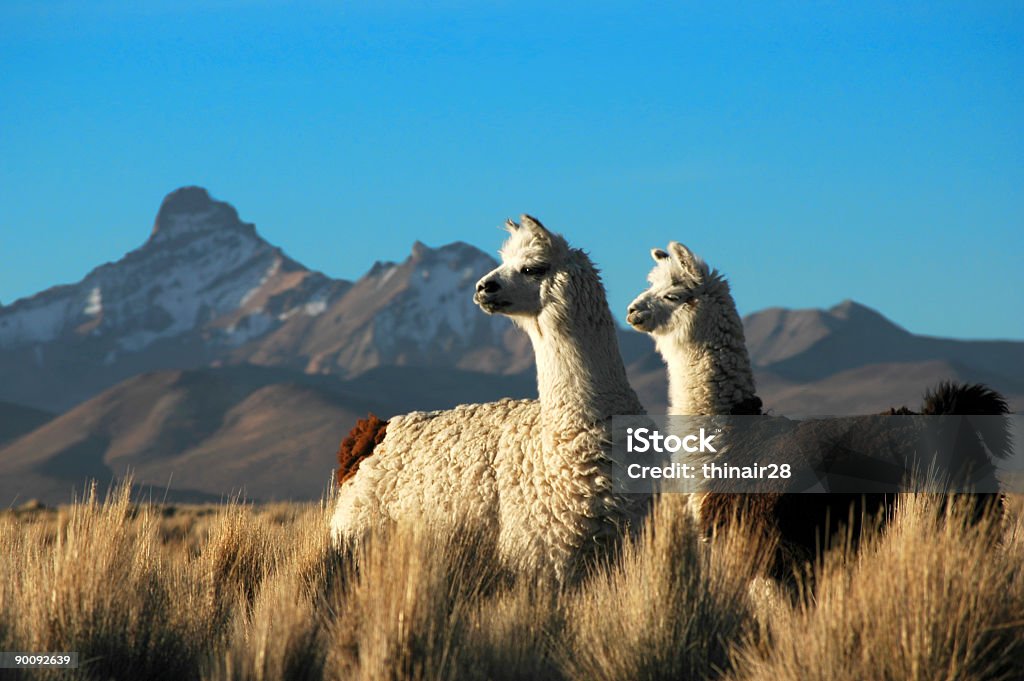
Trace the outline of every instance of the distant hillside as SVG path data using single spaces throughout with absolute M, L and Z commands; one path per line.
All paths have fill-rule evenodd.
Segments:
M 1024 409 L 1024 341 L 964 341 L 920 336 L 903 329 L 870 308 L 849 300 L 827 310 L 790 310 L 774 308 L 748 315 L 744 320 L 747 343 L 765 402 L 779 413 L 852 414 L 870 412 L 896 404 L 918 404 L 922 390 L 942 379 L 984 382 L 1006 394 L 1015 409 Z
M 171 498 L 228 495 L 243 491 L 248 498 L 263 499 L 318 499 L 330 481 L 337 444 L 358 419 L 371 411 L 385 417 L 415 409 L 451 407 L 458 403 L 535 395 L 532 376 L 502 377 L 449 369 L 426 370 L 404 367 L 387 367 L 367 372 L 352 382 L 275 368 L 242 365 L 230 367 L 145 373 L 127 380 L 0 448 L 0 506 L 18 499 L 38 498 L 50 504 L 68 500 L 71 488 L 82 489 L 86 479 L 93 478 L 104 484 L 132 470 L 136 482 L 157 491 L 171 485 Z
M 1024 341 L 965 341 L 914 335 L 870 308 L 848 300 L 827 310 L 788 310 L 774 308 L 749 315 L 744 321 L 748 346 L 754 363 L 786 378 L 803 381 L 819 379 L 843 371 L 870 364 L 902 362 L 947 361 L 959 364 L 969 371 L 974 370 L 991 374 L 1024 377 Z

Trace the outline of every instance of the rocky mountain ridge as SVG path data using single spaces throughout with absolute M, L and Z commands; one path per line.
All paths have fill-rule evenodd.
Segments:
M 301 265 L 261 238 L 252 224 L 242 222 L 232 205 L 212 199 L 204 188 L 186 187 L 170 193 L 161 204 L 149 240 L 117 261 L 99 266 L 75 284 L 55 287 L 0 308 L 0 399 L 51 411 L 62 411 L 133 375 L 146 371 L 248 363 L 349 377 L 381 365 L 457 366 L 490 372 L 495 354 L 515 354 L 515 343 L 506 348 L 509 321 L 480 314 L 464 291 L 495 264 L 493 258 L 466 244 L 456 243 L 433 249 L 417 241 L 409 258 L 401 263 L 377 263 L 357 282 L 333 279 Z M 503 371 L 517 362 L 502 362 Z

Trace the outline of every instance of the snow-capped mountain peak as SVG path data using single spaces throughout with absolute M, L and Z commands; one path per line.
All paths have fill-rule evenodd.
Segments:
M 459 365 L 491 370 L 494 351 L 502 352 L 508 321 L 482 314 L 471 301 L 476 280 L 496 265 L 492 258 L 468 244 L 458 242 L 435 248 L 420 242 L 413 244 L 410 256 L 400 263 L 379 262 L 355 284 L 310 271 L 261 238 L 252 224 L 243 222 L 232 205 L 215 199 L 202 187 L 184 187 L 168 194 L 160 205 L 149 239 L 117 261 L 98 266 L 77 283 L 55 287 L 0 309 L 0 398 L 60 410 L 119 380 L 141 371 L 247 362 L 349 376 L 385 364 Z
M 0 310 L 0 347 L 10 348 L 23 345 L 75 339 L 84 336 L 109 338 L 112 352 L 136 352 L 161 339 L 175 338 L 248 306 L 261 290 L 285 272 L 318 278 L 325 286 L 327 278 L 307 271 L 257 235 L 253 226 L 241 222 L 233 206 L 211 199 L 205 189 L 190 187 L 175 191 L 163 201 L 152 235 L 145 244 L 116 262 L 97 267 L 77 284 L 54 288 Z
M 259 236 L 253 224 L 243 223 L 232 205 L 214 199 L 201 187 L 184 187 L 166 196 L 156 216 L 152 233 L 144 243 L 115 262 L 100 265 L 75 284 L 55 287 L 0 308 L 0 368 L 10 383 L 23 370 L 15 365 L 7 376 L 6 363 L 28 360 L 34 371 L 49 370 L 65 374 L 65 363 L 76 371 L 117 373 L 146 366 L 187 368 L 213 362 L 220 354 L 268 333 L 294 315 L 317 315 L 350 285 L 302 267 Z
M 326 310 L 309 335 L 307 372 L 353 375 L 383 365 L 461 366 L 501 372 L 505 366 L 496 368 L 480 353 L 505 352 L 505 337 L 511 326 L 506 319 L 483 314 L 472 301 L 476 281 L 496 266 L 495 260 L 473 246 L 458 242 L 435 248 L 418 241 L 413 244 L 410 255 L 401 262 L 377 262 L 338 303 Z
M 466 343 L 477 341 L 496 342 L 507 328 L 507 322 L 492 323 L 493 318 L 482 315 L 472 299 L 476 281 L 497 265 L 493 259 L 468 244 L 457 242 L 435 249 L 416 241 L 405 267 L 411 269 L 406 278 L 407 286 L 405 293 L 377 315 L 375 337 L 382 347 L 388 348 L 411 342 L 422 351 L 435 344 Z

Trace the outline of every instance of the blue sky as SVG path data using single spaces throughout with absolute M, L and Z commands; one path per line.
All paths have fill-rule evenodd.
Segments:
M 46 2 L 5 0 L 0 7 L 0 297 L 3 303 L 71 280 L 143 243 L 163 195 L 185 184 L 202 184 L 298 261 L 336 277 L 357 278 L 377 259 L 403 260 L 415 238 L 434 246 L 461 239 L 493 253 L 503 237 L 496 227 L 508 216 L 528 211 L 590 252 L 605 272 L 612 306 L 617 315 L 643 286 L 651 248 L 679 239 L 729 275 L 742 313 L 769 306 L 824 307 L 854 297 L 917 333 L 976 338 L 1024 338 L 1024 5 L 1018 2 L 793 3 L 359 2 Z

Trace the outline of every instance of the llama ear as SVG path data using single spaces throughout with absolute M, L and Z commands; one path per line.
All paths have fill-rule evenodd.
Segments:
M 514 233 L 520 226 L 511 219 L 512 218 L 507 218 L 504 225 L 505 229 L 510 233 Z
M 668 258 L 669 258 L 669 254 L 665 251 L 661 249 L 655 248 L 650 251 L 652 257 L 655 262 L 660 262 Z
M 678 242 L 670 242 L 669 249 L 673 263 L 686 274 L 696 279 L 701 280 L 706 272 L 706 267 L 703 261 L 685 246 Z
M 546 228 L 537 220 L 531 216 L 526 214 L 522 214 L 520 219 L 521 219 L 521 226 L 538 235 L 545 236 L 550 236 L 550 234 Z

